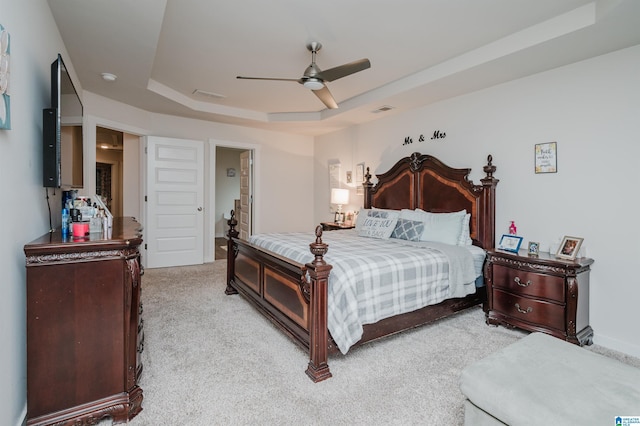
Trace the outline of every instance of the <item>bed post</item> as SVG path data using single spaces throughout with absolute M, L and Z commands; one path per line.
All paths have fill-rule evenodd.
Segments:
M 332 377 L 328 364 L 328 344 L 327 309 L 328 277 L 332 266 L 327 264 L 323 258 L 328 250 L 328 245 L 322 242 L 322 227 L 317 225 L 315 233 L 316 237 L 315 242 L 310 244 L 310 251 L 314 256 L 314 260 L 306 265 L 310 278 L 310 314 L 309 347 L 310 360 L 306 372 L 313 382 L 318 382 Z
M 365 182 L 362 184 L 364 188 L 364 204 L 363 208 L 368 209 L 372 208 L 371 202 L 372 204 L 371 195 L 371 190 L 373 186 L 373 184 L 370 180 L 371 176 L 369 167 L 367 167 L 365 176 Z
M 481 214 L 484 222 L 480 228 L 484 230 L 484 234 L 479 237 L 483 248 L 488 249 L 495 247 L 495 194 L 496 186 L 499 180 L 493 177 L 493 173 L 496 171 L 496 167 L 492 163 L 492 155 L 488 155 L 487 160 L 487 165 L 482 167 L 487 176 L 481 180 L 483 188 L 482 201 L 483 212 Z
M 234 244 L 233 239 L 238 237 L 239 233 L 235 228 L 237 224 L 237 220 L 235 218 L 235 214 L 234 210 L 231 210 L 230 215 L 230 219 L 228 220 L 229 230 L 227 235 L 228 239 L 227 244 L 227 285 L 225 290 L 225 294 L 230 295 L 237 294 L 238 292 L 231 284 L 234 278 L 235 272 L 235 259 L 236 253 Z

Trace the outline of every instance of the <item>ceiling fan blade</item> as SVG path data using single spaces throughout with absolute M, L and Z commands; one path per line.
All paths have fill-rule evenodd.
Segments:
M 325 86 L 318 90 L 311 90 L 329 109 L 337 109 L 338 106 L 330 92 L 328 88 Z
M 320 72 L 316 77 L 325 81 L 333 81 L 338 79 L 363 70 L 370 68 L 371 65 L 369 60 L 365 58 L 349 63 L 326 70 Z
M 238 79 L 242 79 L 261 80 L 282 81 L 291 81 L 298 82 L 301 80 L 299 79 L 277 78 L 254 77 L 239 76 L 235 77 Z

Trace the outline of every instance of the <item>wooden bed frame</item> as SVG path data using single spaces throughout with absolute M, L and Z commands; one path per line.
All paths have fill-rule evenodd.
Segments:
M 329 274 L 332 267 L 323 260 L 329 246 L 322 242 L 322 227 L 316 227 L 316 240 L 309 245 L 314 258 L 307 264 L 297 263 L 238 238 L 237 223 L 233 210 L 229 221 L 226 294 L 241 294 L 263 314 L 309 353 L 310 359 L 306 373 L 315 383 L 331 377 L 327 356 L 338 351 L 327 328 L 327 291 Z M 467 179 L 471 169 L 451 169 L 433 156 L 415 153 L 397 162 L 389 171 L 377 176 L 378 182 L 374 185 L 367 167 L 364 200 L 364 208 L 411 209 L 419 208 L 432 212 L 452 212 L 464 209 L 471 213 L 470 232 L 474 244 L 486 249 L 494 248 L 495 230 L 495 190 L 498 180 L 493 177 L 496 167 L 492 165 L 492 157 L 488 156 L 487 165 L 483 168 L 486 175 L 481 181 L 481 185 L 475 185 Z M 475 293 L 463 298 L 452 299 L 411 312 L 382 320 L 374 324 L 365 324 L 363 337 L 356 345 L 426 324 L 476 305 L 486 300 L 486 290 L 482 288 Z

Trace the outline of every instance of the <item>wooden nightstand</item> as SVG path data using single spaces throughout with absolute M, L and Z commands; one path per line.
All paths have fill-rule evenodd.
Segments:
M 351 229 L 355 228 L 355 225 L 340 224 L 333 222 L 321 222 L 321 225 L 323 229 L 323 231 L 340 230 Z
M 489 298 L 485 306 L 487 324 L 515 327 L 527 330 L 544 332 L 575 344 L 583 345 L 592 343 L 593 331 L 589 324 L 589 278 L 590 266 L 595 260 L 588 258 L 579 258 L 574 261 L 558 259 L 548 253 L 542 253 L 537 257 L 528 256 L 526 250 L 517 254 L 494 249 L 488 250 L 485 268 L 485 281 Z

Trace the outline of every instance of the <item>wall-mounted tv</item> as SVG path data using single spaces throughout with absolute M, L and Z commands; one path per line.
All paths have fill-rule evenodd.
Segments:
M 77 92 L 70 78 L 60 53 L 57 58 L 51 65 L 51 107 L 43 110 L 43 187 L 61 188 L 59 187 L 78 188 L 83 187 L 83 134 L 82 129 L 83 107 Z

